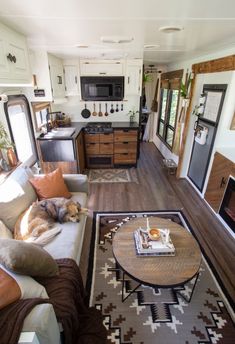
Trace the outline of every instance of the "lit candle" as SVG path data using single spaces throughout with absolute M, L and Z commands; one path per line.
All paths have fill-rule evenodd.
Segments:
M 151 229 L 150 228 L 149 221 L 148 216 L 146 222 L 147 220 L 147 230 Z

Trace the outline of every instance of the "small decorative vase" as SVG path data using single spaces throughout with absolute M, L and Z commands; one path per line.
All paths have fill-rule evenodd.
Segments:
M 133 123 L 135 120 L 135 115 L 131 115 L 130 118 L 130 123 Z
M 7 155 L 8 161 L 10 166 L 13 167 L 17 165 L 17 158 L 15 153 L 13 149 L 14 148 L 9 148 L 7 151 Z

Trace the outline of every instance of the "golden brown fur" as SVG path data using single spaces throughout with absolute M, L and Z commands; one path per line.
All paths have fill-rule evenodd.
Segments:
M 55 222 L 79 222 L 79 215 L 82 213 L 86 213 L 88 209 L 82 209 L 80 204 L 69 199 L 63 198 L 52 198 L 45 200 L 36 202 L 28 208 L 25 212 L 21 214 L 17 221 L 15 225 L 14 234 L 15 239 L 20 240 L 26 240 L 32 237 L 38 237 L 44 232 L 52 228 Z

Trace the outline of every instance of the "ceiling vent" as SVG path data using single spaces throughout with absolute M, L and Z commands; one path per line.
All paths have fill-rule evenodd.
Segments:
M 126 37 L 122 36 L 124 37 L 118 36 L 108 36 L 104 37 L 101 37 L 100 40 L 104 43 L 118 44 L 125 43 L 129 43 L 133 41 L 135 39 L 132 37 Z
M 184 28 L 180 26 L 163 26 L 165 27 L 160 27 L 159 30 L 160 32 L 167 33 L 172 33 L 179 32 L 183 30 L 184 30 Z

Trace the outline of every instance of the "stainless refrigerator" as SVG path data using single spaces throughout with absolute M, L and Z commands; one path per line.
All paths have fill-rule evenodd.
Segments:
M 208 168 L 212 151 L 220 116 L 222 108 L 227 85 L 216 84 L 218 85 L 204 85 L 203 90 L 202 99 L 204 99 L 204 102 L 202 106 L 203 110 L 201 114 L 199 115 L 194 127 L 194 139 L 188 172 L 188 177 L 199 190 L 202 191 L 207 173 Z

